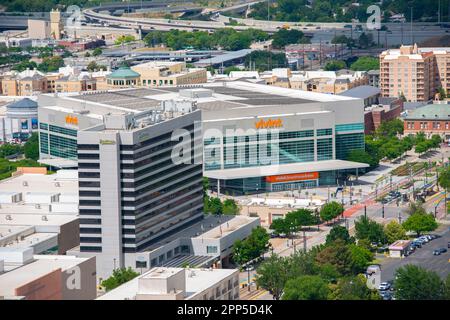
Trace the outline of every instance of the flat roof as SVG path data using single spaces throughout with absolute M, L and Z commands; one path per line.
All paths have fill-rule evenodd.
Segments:
M 236 216 L 232 218 L 234 219 L 229 220 L 214 228 L 194 238 L 200 239 L 199 238 L 203 239 L 207 238 L 211 239 L 215 239 L 220 238 L 235 231 L 240 228 L 259 219 L 259 218 L 255 217 L 241 216 Z
M 64 271 L 73 267 L 89 259 L 90 258 L 79 258 L 72 256 L 48 255 L 49 256 L 39 255 L 34 255 L 35 261 L 1 275 L 0 276 L 0 296 L 14 296 L 16 288 L 26 284 L 51 272 L 60 268 Z
M 278 175 L 298 173 L 315 172 L 337 170 L 341 170 L 361 168 L 366 168 L 370 166 L 368 164 L 341 160 L 327 160 L 323 161 L 307 162 L 288 164 L 250 167 L 230 169 L 212 170 L 204 171 L 204 175 L 209 178 L 225 180 L 246 178 L 255 177 Z
M 256 50 L 253 49 L 243 49 L 241 50 L 233 51 L 217 56 L 209 58 L 202 59 L 196 62 L 194 62 L 194 65 L 211 65 L 223 63 L 236 59 L 242 58 L 246 56 L 252 52 Z
M 78 219 L 78 217 L 74 214 L 56 214 L 45 212 L 41 214 L 35 213 L 25 213 L 17 212 L 13 215 L 10 213 L 0 213 L 0 224 L 7 226 L 11 225 L 12 226 L 60 226 Z
M 135 278 L 97 298 L 97 300 L 123 300 L 128 299 L 133 300 L 139 291 L 139 279 L 144 278 L 166 278 L 181 271 L 186 272 L 185 281 L 186 279 L 185 288 L 185 298 L 188 299 L 196 294 L 209 288 L 215 284 L 232 275 L 238 270 L 236 269 L 196 269 L 168 268 L 158 267 L 150 270 L 140 276 Z

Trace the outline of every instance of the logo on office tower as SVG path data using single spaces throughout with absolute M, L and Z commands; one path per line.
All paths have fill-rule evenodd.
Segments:
M 68 115 L 68 116 L 65 117 L 65 121 L 67 125 L 68 124 L 78 126 L 78 119 L 77 117 Z
M 257 129 L 278 128 L 280 128 L 283 126 L 283 122 L 282 119 L 272 119 L 264 120 L 262 119 L 255 123 L 256 130 Z

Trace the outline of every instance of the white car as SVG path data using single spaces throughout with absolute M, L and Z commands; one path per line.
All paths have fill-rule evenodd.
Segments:
M 391 286 L 390 285 L 390 284 L 386 282 L 382 282 L 381 284 L 380 282 L 379 289 L 381 291 L 389 290 Z

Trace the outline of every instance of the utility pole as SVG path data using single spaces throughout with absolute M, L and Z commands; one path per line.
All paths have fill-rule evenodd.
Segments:
M 307 243 L 306 232 L 307 231 L 303 230 L 303 249 L 305 253 L 307 250 Z
M 411 9 L 410 28 L 411 41 L 411 45 L 414 45 L 413 27 L 413 7 L 409 8 Z
M 384 220 L 385 216 L 385 206 L 383 201 L 382 206 L 382 217 Z

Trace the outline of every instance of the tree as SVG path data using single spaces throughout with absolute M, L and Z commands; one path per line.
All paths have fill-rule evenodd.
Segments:
M 24 146 L 24 153 L 26 158 L 36 160 L 36 162 L 39 158 L 39 140 L 38 135 L 37 133 L 33 133 L 29 139 L 27 141 Z
M 450 167 L 445 168 L 447 169 L 442 170 L 439 174 L 438 182 L 440 186 L 448 191 L 450 191 Z
M 320 211 L 320 217 L 322 220 L 327 222 L 332 220 L 342 214 L 344 211 L 343 205 L 335 201 L 333 201 L 324 205 Z
M 338 240 L 329 245 L 324 248 L 318 252 L 315 258 L 316 263 L 320 266 L 326 265 L 328 264 L 334 266 L 341 276 L 350 275 L 352 274 L 353 266 L 352 254 L 349 247 L 342 240 Z
M 389 121 L 383 122 L 382 121 L 379 127 L 378 127 L 376 131 L 376 135 L 381 138 L 386 137 L 391 137 L 395 136 L 399 134 L 403 134 L 404 130 L 404 124 L 402 120 L 400 119 L 394 119 Z
M 230 199 L 225 199 L 222 206 L 223 207 L 222 210 L 224 215 L 235 215 L 239 214 L 239 208 L 235 201 L 236 200 Z
M 351 63 L 350 69 L 356 71 L 363 71 L 378 70 L 380 65 L 379 64 L 379 60 L 378 58 L 368 57 L 359 57 L 352 65 Z
M 222 203 L 220 199 L 216 197 L 210 197 L 209 200 L 209 202 L 207 206 L 208 212 L 215 215 L 221 215 L 223 212 L 223 207 Z
M 374 254 L 368 249 L 364 247 L 355 244 L 351 244 L 350 247 L 351 254 L 352 260 L 352 270 L 354 274 L 363 273 L 372 261 L 374 257 Z
M 295 232 L 299 231 L 301 227 L 315 225 L 319 223 L 318 217 L 314 215 L 313 211 L 312 211 L 308 209 L 297 209 L 299 210 L 292 211 L 287 213 L 285 219 L 291 226 L 293 231 Z
M 87 58 L 91 57 L 91 55 L 89 51 L 88 50 L 85 54 L 86 59 Z
M 107 291 L 109 291 L 131 280 L 139 275 L 139 274 L 129 267 L 127 268 L 123 268 L 115 269 L 113 272 L 112 276 L 111 276 L 107 279 L 102 281 L 101 284 L 105 289 Z
M 94 57 L 99 56 L 103 53 L 102 49 L 98 47 L 94 49 L 92 53 L 92 54 Z
M 388 243 L 392 243 L 398 240 L 402 240 L 406 239 L 406 232 L 402 225 L 397 222 L 396 220 L 391 220 L 384 228 L 386 237 L 388 241 Z
M 445 281 L 445 300 L 450 300 L 450 274 L 448 274 Z
M 52 56 L 50 57 L 46 57 L 44 58 L 42 63 L 38 65 L 38 70 L 45 73 L 50 72 L 54 72 L 59 70 L 59 68 L 64 66 L 64 62 L 62 57 L 58 56 Z
M 395 297 L 399 300 L 439 300 L 445 298 L 445 284 L 434 271 L 429 271 L 419 266 L 409 264 L 396 270 L 395 275 L 394 285 L 396 289 Z
M 383 225 L 380 224 L 364 216 L 362 216 L 355 221 L 356 238 L 359 240 L 366 239 L 372 242 L 381 243 L 386 243 L 386 237 L 384 233 Z
M 123 35 L 119 37 L 115 40 L 115 44 L 117 45 L 120 45 L 132 42 L 136 40 L 134 36 L 132 35 Z
M 272 70 L 274 68 L 282 68 L 287 66 L 287 61 L 285 53 L 274 53 L 274 52 L 258 50 L 259 51 L 254 51 L 247 55 L 244 60 L 245 66 L 248 69 L 252 69 L 253 67 L 257 70 L 261 72 L 268 70 Z
M 319 276 L 310 275 L 306 275 L 294 279 L 288 280 L 286 284 L 282 298 L 284 300 L 326 300 L 329 293 L 329 289 L 327 283 Z
M 364 163 L 368 164 L 373 168 L 377 167 L 379 164 L 379 159 L 376 154 L 374 155 L 364 150 L 360 149 L 354 149 L 349 152 L 347 159 L 349 161 Z
M 258 286 L 268 291 L 273 296 L 275 300 L 279 300 L 282 294 L 285 285 L 288 278 L 288 262 L 286 258 L 280 257 L 273 254 L 261 264 L 257 270 L 256 282 Z
M 337 60 L 333 60 L 329 62 L 325 65 L 325 70 L 328 71 L 337 71 L 343 69 L 345 69 L 347 66 L 345 62 L 343 61 Z
M 336 285 L 331 285 L 331 291 L 328 298 L 331 300 L 379 300 L 380 298 L 379 294 L 375 290 L 371 290 L 367 287 L 366 282 L 366 278 L 362 275 L 358 275 L 353 277 L 347 277 L 339 279 Z
M 339 239 L 344 241 L 347 245 L 354 242 L 354 238 L 350 236 L 348 231 L 345 227 L 336 225 L 331 229 L 329 233 L 326 237 L 326 245 L 328 245 Z
M 257 258 L 267 251 L 270 237 L 266 230 L 263 227 L 259 226 L 254 228 L 248 238 L 244 240 L 239 240 L 235 242 L 232 249 L 233 261 L 241 266 L 248 262 Z
M 431 214 L 416 212 L 408 217 L 406 221 L 403 224 L 403 228 L 408 231 L 412 231 L 416 232 L 417 236 L 420 236 L 424 232 L 429 232 L 435 230 L 438 226 L 438 225 L 433 215 Z
M 309 43 L 309 39 L 305 38 L 303 32 L 298 30 L 292 29 L 294 30 L 288 30 L 283 28 L 274 33 L 272 37 L 273 40 L 272 45 L 273 47 L 278 49 L 283 48 L 287 45 L 289 44 L 304 43 Z
M 99 65 L 95 62 L 97 61 L 92 61 L 88 64 L 87 69 L 87 70 L 93 72 L 93 71 L 102 70 L 106 71 L 107 69 L 107 67 L 103 65 Z
M 289 223 L 283 218 L 278 218 L 274 220 L 273 220 L 271 226 L 270 224 L 270 229 L 272 229 L 275 233 L 280 234 L 284 234 L 288 236 L 291 232 L 291 227 Z
M 445 89 L 441 87 L 439 87 L 438 90 L 439 98 L 440 100 L 444 100 L 447 96 Z

